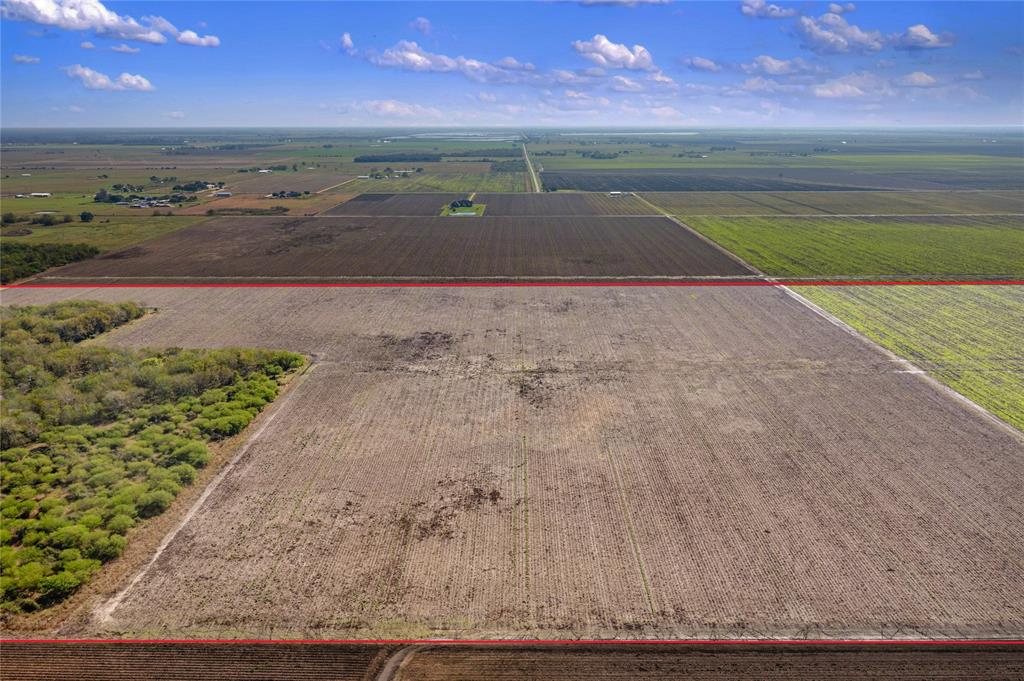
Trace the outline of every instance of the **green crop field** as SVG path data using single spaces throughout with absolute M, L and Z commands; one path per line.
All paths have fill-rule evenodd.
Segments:
M 745 217 L 734 218 L 704 216 L 683 218 L 686 224 L 712 239 L 768 275 L 784 277 L 888 277 L 928 278 L 1017 277 L 1024 275 L 1024 223 L 1016 217 L 836 218 Z
M 799 293 L 889 350 L 913 362 L 947 385 L 1019 429 L 1024 430 L 1024 289 L 1018 286 L 971 286 L 794 287 Z

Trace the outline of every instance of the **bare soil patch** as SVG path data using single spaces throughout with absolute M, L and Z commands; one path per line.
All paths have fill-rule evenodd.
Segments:
M 43 274 L 47 280 L 61 281 L 100 278 L 105 280 L 156 281 L 219 279 L 258 280 L 265 278 L 323 278 L 337 280 L 372 278 L 458 279 L 463 278 L 630 277 L 749 276 L 751 271 L 669 219 L 657 217 L 577 217 L 573 218 L 485 217 L 471 218 L 391 218 L 357 217 L 315 218 L 259 217 L 214 219 L 145 243 L 136 250 L 116 252 Z
M 455 200 L 466 198 L 465 193 L 431 193 L 377 194 L 371 193 L 359 195 L 326 211 L 324 215 L 361 216 L 418 216 L 429 217 L 438 216 L 444 206 Z
M 290 401 L 106 621 L 69 624 L 65 632 L 150 637 L 552 637 L 791 638 L 1020 637 L 1024 596 L 1024 447 L 1020 434 L 979 414 L 874 348 L 818 316 L 780 289 L 756 288 L 164 289 L 6 290 L 5 304 L 23 304 L 70 297 L 140 300 L 160 311 L 110 335 L 107 342 L 130 346 L 283 347 L 316 356 L 318 365 L 292 391 Z

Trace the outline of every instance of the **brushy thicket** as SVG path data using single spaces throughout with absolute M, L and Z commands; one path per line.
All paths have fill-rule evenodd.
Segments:
M 126 533 L 141 520 L 160 514 L 210 457 L 206 443 L 239 433 L 278 393 L 280 377 L 304 364 L 302 355 L 279 351 L 235 349 L 219 350 L 132 350 L 97 346 L 80 342 L 140 317 L 144 311 L 136 305 L 77 301 L 40 306 L 0 309 L 3 402 L 0 406 L 0 493 L 0 602 L 5 613 L 29 612 L 64 599 L 88 580 L 104 563 L 119 556 L 127 544 Z
M 34 244 L 12 243 L 7 239 L 0 250 L 0 283 L 7 283 L 42 272 L 52 267 L 56 267 L 92 257 L 100 253 L 99 249 L 94 246 L 86 244 Z

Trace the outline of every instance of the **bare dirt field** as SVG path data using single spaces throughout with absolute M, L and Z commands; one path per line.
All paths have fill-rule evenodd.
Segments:
M 321 278 L 338 280 L 368 278 L 439 278 L 652 277 L 751 276 L 750 270 L 669 219 L 656 217 L 494 218 L 485 216 L 469 218 L 435 217 L 413 218 L 351 217 L 313 218 L 221 218 L 68 267 L 51 270 L 42 277 L 49 281 L 71 281 L 95 279 L 134 281 L 185 281 L 207 279 Z
M 96 600 L 104 616 L 63 629 L 67 633 L 170 637 L 739 637 L 1018 637 L 1024 628 L 1024 442 L 1019 431 L 971 409 L 949 392 L 811 311 L 780 288 L 107 289 L 5 290 L 6 305 L 78 298 L 143 301 L 160 311 L 109 335 L 106 342 L 134 346 L 267 346 L 306 352 L 316 361 L 227 475 L 136 583 L 115 601 Z
M 364 193 L 344 202 L 325 212 L 324 215 L 341 216 L 416 216 L 431 217 L 439 215 L 443 207 L 452 201 L 468 197 L 466 193 L 409 193 L 399 194 L 377 193 Z
M 296 171 L 287 171 L 267 173 L 254 173 L 236 174 L 227 184 L 226 189 L 239 193 L 256 194 L 263 195 L 269 193 L 281 191 L 316 192 L 329 188 L 356 177 L 356 174 L 346 173 L 324 172 L 303 169 Z
M 1024 213 L 1024 191 L 996 191 L 948 192 L 931 191 L 903 192 L 828 191 L 824 192 L 653 192 L 643 194 L 644 198 L 668 212 L 677 215 L 803 215 L 840 214 L 857 215 L 922 214 Z
M 623 679 L 636 680 L 673 678 L 691 681 L 861 681 L 865 679 L 898 679 L 908 681 L 1012 679 L 1024 675 L 1024 667 L 1019 648 L 1012 646 L 970 646 L 760 645 L 756 647 L 719 645 L 562 645 L 558 646 L 392 645 L 298 644 L 169 644 L 133 643 L 43 644 L 5 643 L 0 657 L 9 676 L 27 681 L 61 681 L 72 677 L 81 681 L 104 681 L 129 678 L 139 681 L 192 681 L 199 679 L 239 681 L 441 681 L 462 681 Z
M 239 194 L 191 206 L 182 210 L 177 210 L 175 214 L 194 215 L 206 215 L 208 210 L 257 209 L 271 209 L 277 206 L 283 206 L 289 208 L 289 215 L 314 215 L 332 207 L 340 200 L 347 198 L 352 195 L 338 194 L 331 192 L 322 194 L 314 194 L 295 199 L 266 198 L 262 196 L 250 194 Z
M 603 216 L 626 215 L 660 215 L 634 196 L 625 195 L 614 196 L 598 193 L 538 193 L 516 194 L 487 194 L 481 193 L 476 195 L 475 201 L 487 205 L 486 215 L 491 216 Z

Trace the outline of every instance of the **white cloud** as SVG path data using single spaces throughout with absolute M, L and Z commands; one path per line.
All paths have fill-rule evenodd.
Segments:
M 14 54 L 13 57 L 13 62 L 21 64 L 36 64 L 41 61 L 39 57 L 32 56 L 28 55 Z
M 199 36 L 193 31 L 179 32 L 177 28 L 163 17 L 155 16 L 143 17 L 141 22 L 127 15 L 121 15 L 109 9 L 99 0 L 4 0 L 0 13 L 5 19 L 31 22 L 40 25 L 74 31 L 92 31 L 98 35 L 118 39 L 154 44 L 163 44 L 167 42 L 166 33 L 178 38 L 178 43 L 205 47 L 218 46 L 220 42 L 216 36 Z M 83 43 L 83 49 L 94 49 L 87 46 Z
M 421 16 L 416 18 L 410 23 L 410 27 L 414 30 L 424 35 L 429 35 L 432 30 L 432 23 L 426 18 Z
M 561 98 L 549 95 L 544 102 L 558 110 L 569 111 L 597 111 L 606 108 L 611 104 L 610 100 L 604 97 L 593 97 L 581 91 L 570 89 L 565 89 Z
M 966 72 L 961 75 L 961 79 L 966 80 L 981 80 L 985 78 L 984 73 L 980 70 L 974 70 L 972 71 Z
M 425 50 L 415 42 L 402 40 L 380 54 L 371 55 L 369 59 L 374 64 L 421 72 L 459 73 L 473 81 L 483 83 L 518 83 L 527 82 L 534 78 L 532 65 L 519 62 L 513 58 L 507 57 L 493 64 L 461 56 L 455 57 L 429 52 Z
M 823 70 L 798 57 L 791 60 L 778 59 L 767 55 L 759 55 L 753 59 L 751 63 L 740 65 L 743 71 L 750 74 L 762 74 L 776 76 L 793 75 L 803 73 L 817 73 Z
M 820 54 L 829 54 L 854 52 L 867 53 L 881 50 L 885 41 L 880 31 L 866 31 L 848 22 L 843 16 L 830 12 L 822 15 L 816 19 L 804 16 L 797 20 L 796 29 L 803 39 L 804 46 Z
M 342 34 L 340 42 L 343 49 L 348 55 L 353 56 L 357 53 L 353 40 L 350 33 L 346 32 Z
M 650 114 L 660 118 L 679 118 L 685 116 L 682 112 L 672 106 L 664 105 L 662 106 L 651 107 L 649 110 Z
M 175 120 L 179 120 L 183 119 L 187 116 L 183 111 L 175 110 L 176 111 L 171 111 L 167 113 L 167 117 Z
M 603 68 L 620 68 L 632 70 L 656 70 L 653 59 L 649 51 L 641 45 L 634 45 L 631 49 L 625 45 L 611 42 L 605 35 L 597 34 L 590 40 L 586 41 L 579 40 L 572 43 L 573 48 L 582 56 Z
M 485 92 L 480 92 L 477 96 L 477 100 L 487 103 L 493 103 L 497 102 L 498 97 L 491 93 Z
M 89 41 L 84 41 L 80 43 L 80 48 L 82 49 L 91 50 L 95 49 L 95 44 Z
M 949 33 L 944 33 L 936 36 L 925 24 L 917 24 L 909 27 L 903 34 L 893 37 L 892 42 L 897 49 L 912 50 L 945 48 L 952 46 L 955 37 Z
M 611 79 L 611 89 L 620 92 L 638 92 L 644 89 L 642 84 L 634 80 L 618 74 Z
M 779 19 L 791 17 L 797 15 L 797 10 L 790 8 L 783 8 L 774 4 L 770 4 L 765 0 L 742 0 L 740 8 L 741 13 L 746 16 L 752 17 L 772 19 Z
M 166 39 L 159 30 L 144 26 L 131 17 L 120 15 L 108 9 L 99 0 L 4 0 L 0 13 L 5 19 L 21 21 L 27 21 L 41 25 L 76 31 L 90 30 L 100 35 L 155 44 L 165 43 Z
M 670 76 L 665 75 L 662 71 L 658 70 L 648 75 L 647 80 L 664 85 L 671 86 L 673 89 L 678 87 L 674 80 Z
M 710 72 L 716 72 L 721 71 L 721 66 L 713 60 L 697 56 L 684 59 L 684 63 L 688 65 L 691 70 Z
M 840 14 L 852 12 L 856 10 L 856 5 L 853 3 L 838 4 L 840 3 L 830 3 L 828 7 L 828 12 L 835 14 Z
M 216 36 L 210 35 L 200 36 L 194 31 L 190 30 L 186 30 L 179 33 L 176 40 L 180 44 L 201 47 L 220 47 L 220 39 Z
M 895 93 L 887 80 L 867 71 L 862 71 L 826 81 L 812 88 L 812 92 L 816 97 L 829 99 L 844 98 L 877 98 L 890 96 Z
M 369 100 L 359 103 L 358 108 L 377 116 L 407 118 L 426 118 L 437 119 L 442 117 L 441 111 L 432 107 L 426 107 L 418 104 L 389 99 L 387 100 Z
M 134 91 L 151 91 L 156 90 L 148 79 L 140 75 L 134 75 L 127 73 L 120 74 L 115 80 L 104 74 L 79 64 L 64 68 L 68 76 L 81 82 L 86 89 L 101 90 Z
M 122 43 L 111 48 L 111 51 L 120 53 L 133 54 L 139 53 L 141 51 L 140 48 L 132 47 L 126 44 Z
M 936 85 L 938 81 L 930 75 L 921 71 L 916 71 L 899 78 L 898 84 L 910 87 L 930 87 Z
M 68 107 L 68 111 L 72 113 L 81 113 L 85 111 L 82 107 L 75 105 L 69 105 Z

